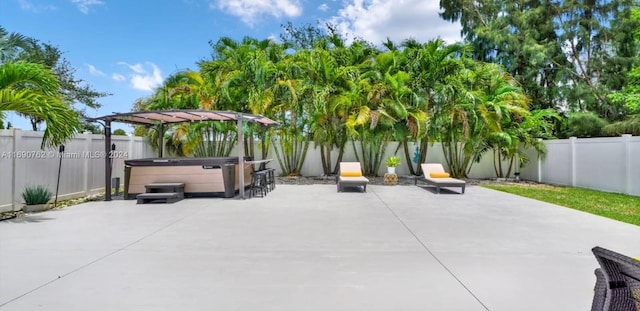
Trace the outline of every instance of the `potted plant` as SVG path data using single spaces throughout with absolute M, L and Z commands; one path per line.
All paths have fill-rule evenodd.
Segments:
M 385 162 L 386 166 L 387 164 L 387 169 L 389 174 L 395 174 L 395 168 L 400 165 L 400 157 L 396 156 L 390 156 Z
M 49 202 L 53 195 L 49 189 L 41 185 L 37 185 L 33 186 L 29 186 L 25 188 L 21 195 L 25 203 L 23 210 L 25 212 L 38 212 L 46 210 L 49 208 Z

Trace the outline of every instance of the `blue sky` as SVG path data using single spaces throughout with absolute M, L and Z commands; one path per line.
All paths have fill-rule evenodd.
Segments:
M 114 94 L 99 100 L 103 108 L 86 111 L 91 116 L 99 116 L 116 112 L 128 112 L 136 99 L 148 96 L 169 75 L 185 68 L 196 69 L 196 62 L 210 56 L 209 42 L 224 36 L 239 39 L 247 35 L 260 39 L 280 36 L 282 24 L 291 21 L 296 25 L 315 24 L 319 21 L 333 23 L 344 34 L 350 37 L 357 36 L 378 44 L 388 37 L 397 42 L 410 37 L 423 41 L 439 37 L 451 42 L 459 40 L 459 25 L 443 21 L 438 17 L 439 0 L 327 0 L 322 1 L 300 0 L 37 0 L 0 0 L 0 23 L 8 32 L 16 32 L 58 46 L 76 70 L 76 75 L 97 90 Z M 28 121 L 10 114 L 7 119 L 16 127 L 30 129 Z M 121 125 L 125 130 L 130 131 L 125 125 Z

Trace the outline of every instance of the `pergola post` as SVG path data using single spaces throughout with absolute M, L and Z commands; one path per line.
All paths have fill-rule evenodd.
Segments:
M 112 201 L 111 194 L 111 177 L 112 173 L 111 160 L 111 119 L 106 117 L 105 121 L 105 125 L 104 129 L 105 133 L 105 176 L 105 201 Z
M 238 169 L 239 175 L 239 199 L 245 199 L 245 190 L 244 183 L 245 183 L 244 179 L 245 175 L 244 168 L 244 149 L 243 124 L 243 116 L 241 112 L 236 115 L 237 120 L 238 140 L 238 159 L 239 171 Z
M 164 137 L 164 123 L 160 123 L 159 126 L 159 135 L 158 139 L 159 147 L 159 158 L 163 158 Z

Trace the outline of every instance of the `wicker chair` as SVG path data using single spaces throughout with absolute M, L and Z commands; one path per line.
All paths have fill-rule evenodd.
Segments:
M 595 271 L 596 277 L 596 282 L 593 302 L 591 311 L 640 311 L 640 261 L 601 247 L 596 247 L 592 250 L 601 267 Z

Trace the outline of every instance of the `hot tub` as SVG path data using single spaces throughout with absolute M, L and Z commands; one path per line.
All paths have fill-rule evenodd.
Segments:
M 146 184 L 157 183 L 185 183 L 185 197 L 209 197 L 214 196 L 233 197 L 239 189 L 239 169 L 237 157 L 216 158 L 152 158 L 125 160 L 124 195 L 125 199 L 135 199 L 137 194 L 144 193 Z M 252 165 L 245 163 L 245 187 L 249 186 L 251 179 Z M 234 184 L 234 190 L 230 189 L 230 184 Z M 223 166 L 226 171 L 223 175 Z

